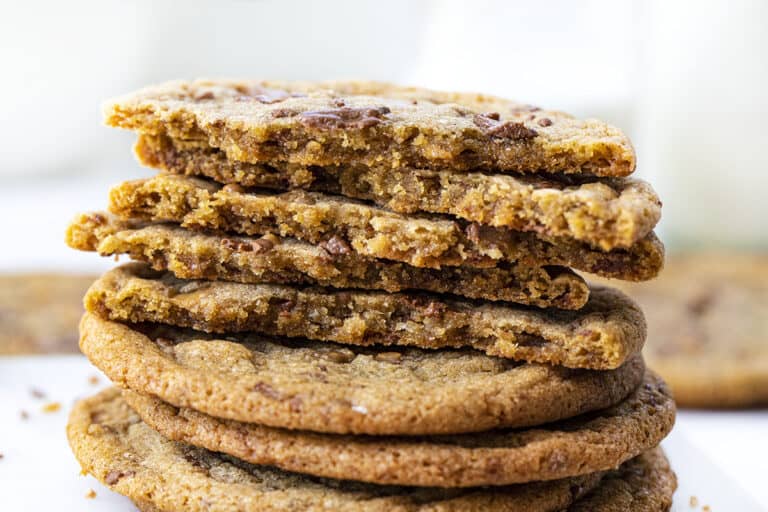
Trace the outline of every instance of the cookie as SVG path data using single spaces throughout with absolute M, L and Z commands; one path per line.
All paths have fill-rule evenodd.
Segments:
M 639 388 L 618 405 L 573 419 L 527 430 L 511 430 L 424 438 L 402 437 L 344 436 L 293 431 L 218 419 L 190 409 L 179 409 L 154 398 L 127 390 L 122 395 L 144 422 L 167 438 L 227 454 L 254 464 L 275 466 L 285 470 L 331 478 L 383 484 L 447 487 L 467 487 L 510 484 L 564 478 L 612 469 L 643 452 L 656 446 L 671 430 L 675 414 L 674 403 L 663 381 L 649 373 Z
M 390 292 L 418 289 L 479 299 L 508 301 L 544 307 L 579 309 L 586 303 L 590 292 L 583 279 L 567 268 L 554 266 L 539 267 L 517 264 L 486 268 L 456 266 L 437 269 L 414 267 L 403 263 L 361 256 L 352 251 L 340 253 L 293 239 L 281 238 L 270 234 L 259 238 L 187 230 L 172 224 L 151 224 L 139 221 L 122 220 L 108 214 L 92 213 L 77 216 L 68 228 L 66 241 L 71 247 L 81 250 L 96 251 L 105 256 L 129 254 L 132 259 L 149 262 L 156 270 L 169 270 L 179 278 L 221 280 L 249 283 L 277 283 L 382 290 Z
M 83 314 L 82 297 L 97 276 L 88 275 L 21 273 L 0 275 L 0 355 L 67 353 L 77 353 L 77 329 L 78 321 Z
M 669 494 L 674 487 L 674 477 L 661 451 L 657 449 L 633 459 L 614 471 L 552 481 L 492 488 L 446 489 L 385 486 L 305 476 L 266 466 L 252 465 L 234 458 L 166 439 L 143 423 L 114 390 L 107 390 L 94 397 L 78 402 L 71 413 L 67 429 L 70 446 L 83 469 L 112 489 L 132 499 L 144 511 L 191 511 L 307 511 L 334 510 L 351 512 L 374 511 L 418 512 L 483 511 L 563 511 L 582 498 L 594 510 L 612 510 L 608 506 L 613 502 Z M 638 498 L 623 496 L 612 491 L 618 484 Z M 608 492 L 600 492 L 601 480 L 609 484 Z M 641 512 L 654 509 L 632 508 Z
M 110 210 L 121 218 L 173 222 L 196 230 L 216 230 L 251 235 L 276 234 L 318 244 L 333 253 L 355 252 L 360 255 L 403 262 L 414 266 L 436 268 L 459 265 L 487 267 L 509 262 L 534 266 L 563 265 L 605 276 L 631 280 L 643 280 L 653 278 L 663 266 L 663 246 L 652 232 L 628 249 L 616 249 L 606 252 L 568 238 L 551 239 L 537 234 L 479 225 L 436 215 L 405 215 L 339 196 L 297 190 L 281 193 L 250 193 L 235 185 L 222 186 L 212 181 L 173 175 L 161 175 L 153 178 L 124 182 L 110 191 Z
M 148 134 L 203 141 L 225 152 L 231 160 L 269 164 L 284 162 L 302 165 L 379 165 L 395 169 L 401 167 L 448 169 L 456 172 L 479 168 L 509 172 L 541 172 L 625 177 L 635 169 L 635 153 L 629 140 L 620 130 L 598 120 L 579 120 L 560 112 L 550 111 L 490 96 L 441 92 L 369 82 L 340 82 L 176 81 L 149 87 L 107 102 L 104 107 L 105 124 Z
M 216 417 L 276 427 L 342 434 L 407 435 L 474 432 L 499 428 L 537 425 L 608 407 L 622 400 L 639 385 L 645 368 L 639 355 L 616 370 L 599 371 L 577 370 L 490 357 L 473 350 L 387 350 L 358 347 L 345 347 L 327 342 L 265 338 L 252 334 L 217 336 L 163 326 L 123 325 L 86 312 L 80 326 L 82 352 L 115 383 L 141 393 L 153 395 L 177 407 L 191 408 Z
M 599 486 L 568 509 L 569 512 L 660 512 L 669 511 L 673 502 L 673 495 L 677 487 L 677 478 L 660 447 L 645 453 L 623 465 L 616 471 L 606 474 L 601 481 Z
M 659 278 L 643 286 L 620 285 L 641 304 L 648 317 L 649 333 L 646 353 L 648 363 L 668 381 L 680 406 L 687 407 L 714 408 L 768 405 L 768 254 L 702 252 L 672 255 L 665 270 Z
M 394 169 L 384 166 L 344 166 L 322 167 L 280 163 L 269 165 L 247 163 L 229 160 L 224 152 L 196 141 L 182 141 L 160 136 L 140 135 L 135 150 L 141 163 L 170 173 L 211 178 L 220 183 L 275 189 L 304 189 L 331 193 L 373 202 L 394 211 L 405 214 L 424 212 L 452 215 L 470 222 L 522 231 L 532 231 L 552 237 L 572 238 L 607 251 L 617 247 L 629 247 L 650 232 L 659 220 L 661 213 L 661 202 L 649 184 L 638 180 L 564 176 L 515 176 L 474 172 L 460 174 L 449 171 L 439 171 L 401 167 Z
M 507 303 L 476 303 L 438 295 L 417 292 L 393 294 L 358 290 L 341 291 L 323 288 L 301 288 L 284 285 L 246 284 L 217 281 L 181 280 L 171 274 L 154 271 L 143 263 L 130 263 L 116 268 L 104 274 L 87 292 L 84 302 L 87 310 L 113 321 L 158 323 L 216 333 L 253 332 L 278 336 L 299 337 L 361 346 L 380 345 L 433 349 L 472 347 L 493 356 L 589 369 L 614 369 L 639 352 L 645 339 L 646 329 L 642 312 L 630 299 L 614 289 L 603 287 L 594 288 L 586 305 L 578 311 L 543 310 Z

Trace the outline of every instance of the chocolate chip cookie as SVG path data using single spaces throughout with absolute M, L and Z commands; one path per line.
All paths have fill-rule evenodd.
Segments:
M 426 293 L 392 293 L 293 287 L 285 285 L 251 284 L 197 280 L 180 280 L 172 274 L 155 271 L 145 264 L 133 263 L 118 267 L 104 274 L 87 292 L 84 302 L 87 310 L 113 321 L 158 323 L 223 334 L 245 332 L 313 339 L 362 346 L 418 347 L 427 349 L 472 347 L 490 355 L 577 368 L 614 369 L 639 352 L 645 339 L 646 329 L 642 311 L 621 292 L 605 287 L 594 288 L 586 305 L 577 311 L 542 310 L 508 303 L 477 303 Z
M 768 254 L 692 252 L 672 256 L 665 270 L 659 278 L 642 286 L 618 285 L 638 300 L 647 314 L 649 327 L 648 346 L 645 352 L 648 363 L 668 381 L 679 404 L 684 407 L 746 407 L 768 404 Z
M 96 212 L 78 215 L 68 228 L 66 240 L 70 247 L 81 250 L 96 251 L 105 256 L 128 254 L 136 260 L 149 262 L 156 270 L 169 270 L 179 278 L 221 280 L 248 283 L 277 283 L 381 290 L 392 292 L 416 289 L 458 295 L 473 299 L 500 300 L 545 307 L 579 309 L 586 303 L 590 291 L 583 279 L 568 268 L 556 266 L 533 266 L 515 263 L 486 268 L 455 266 L 436 269 L 417 267 L 398 262 L 362 256 L 353 251 L 333 251 L 331 246 L 323 247 L 270 234 L 260 237 L 245 237 L 213 232 L 190 231 L 174 224 L 153 224 L 140 221 L 122 220 L 108 214 Z
M 173 175 L 161 175 L 153 178 L 124 182 L 110 191 L 110 210 L 121 218 L 173 222 L 195 230 L 217 230 L 249 235 L 272 233 L 320 245 L 332 253 L 355 252 L 363 256 L 388 259 L 419 267 L 437 268 L 459 265 L 488 268 L 503 263 L 516 263 L 534 266 L 563 265 L 604 276 L 630 280 L 645 280 L 656 276 L 663 264 L 663 246 L 652 232 L 627 249 L 616 249 L 606 252 L 570 238 L 550 238 L 543 235 L 469 223 L 438 215 L 405 215 L 343 197 L 299 190 L 280 193 L 250 193 L 237 186 L 222 186 L 212 181 Z
M 669 391 L 658 377 L 648 374 L 643 384 L 623 401 L 612 407 L 569 420 L 527 430 L 510 430 L 452 436 L 417 437 L 344 436 L 285 430 L 215 418 L 193 410 L 174 407 L 158 399 L 126 390 L 123 397 L 145 423 L 167 438 L 227 454 L 250 463 L 274 466 L 290 471 L 337 479 L 362 481 L 379 484 L 448 487 L 452 488 L 511 484 L 576 476 L 613 469 L 629 459 L 655 446 L 668 434 L 674 422 L 675 408 Z
M 460 173 L 401 167 L 395 169 L 385 166 L 302 166 L 288 163 L 264 164 L 251 164 L 228 159 L 224 152 L 197 141 L 182 141 L 160 136 L 141 135 L 135 147 L 136 153 L 143 164 L 174 174 L 211 178 L 217 182 L 257 188 L 314 190 L 374 202 L 378 205 L 403 214 L 425 212 L 452 215 L 470 222 L 522 231 L 532 231 L 552 237 L 572 238 L 607 251 L 617 247 L 629 247 L 651 231 L 661 216 L 661 202 L 649 184 L 638 180 L 546 175 L 516 176 L 475 172 Z
M 444 169 L 458 172 L 478 168 L 507 172 L 545 172 L 563 174 L 591 174 L 601 176 L 626 176 L 635 169 L 635 154 L 629 139 L 618 129 L 600 121 L 576 119 L 568 115 L 485 95 L 440 92 L 369 82 L 271 82 L 221 81 L 170 82 L 150 87 L 107 102 L 104 107 L 105 124 L 153 135 L 167 135 L 177 139 L 200 140 L 225 152 L 230 160 L 269 164 L 284 162 L 302 165 L 381 165 L 394 169 L 405 166 L 417 168 Z
M 669 502 L 675 486 L 673 474 L 660 450 L 653 450 L 625 463 L 617 470 L 558 480 L 493 488 L 445 489 L 377 485 L 305 476 L 266 466 L 257 466 L 224 455 L 165 439 L 142 422 L 113 388 L 78 403 L 72 411 L 67 429 L 69 442 L 83 469 L 114 490 L 131 498 L 144 511 L 196 511 L 265 510 L 284 511 L 311 510 L 424 512 L 429 511 L 560 511 L 582 501 L 587 510 L 612 510 L 610 504 L 632 502 L 635 506 L 651 501 L 658 507 L 634 506 L 632 511 L 667 510 L 658 506 L 665 498 Z M 616 493 L 619 486 L 626 492 Z
M 0 355 L 67 353 L 77 352 L 77 322 L 83 313 L 82 296 L 97 276 L 68 274 L 28 274 L 20 273 L 0 275 Z
M 116 384 L 157 397 L 177 407 L 191 408 L 217 417 L 270 426 L 340 434 L 407 435 L 476 432 L 495 428 L 539 425 L 617 404 L 640 384 L 645 369 L 638 355 L 614 371 L 577 370 L 490 357 L 473 350 L 452 350 L 390 349 L 347 346 L 296 339 L 270 339 L 251 334 L 219 336 L 155 325 L 126 325 L 106 320 L 87 312 L 80 325 L 82 352 Z

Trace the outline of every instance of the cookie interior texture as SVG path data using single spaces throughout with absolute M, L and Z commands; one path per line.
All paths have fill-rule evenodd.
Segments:
M 124 389 L 123 397 L 144 422 L 168 438 L 230 455 L 254 464 L 271 465 L 290 471 L 337 479 L 363 481 L 380 484 L 450 487 L 468 487 L 511 484 L 576 476 L 615 468 L 627 460 L 657 445 L 668 434 L 674 422 L 675 408 L 669 391 L 658 377 L 647 373 L 643 384 L 623 401 L 615 406 L 572 419 L 524 430 L 501 430 L 465 435 L 421 437 L 344 436 L 278 429 L 251 424 L 218 419 L 190 409 L 180 409 L 152 397 Z
M 420 267 L 437 268 L 460 265 L 486 268 L 502 263 L 522 263 L 530 265 L 564 265 L 606 276 L 632 280 L 642 280 L 654 277 L 663 265 L 663 246 L 652 231 L 628 247 L 606 251 L 567 237 L 550 237 L 541 233 L 525 232 L 470 223 L 442 215 L 426 214 L 406 215 L 344 197 L 300 190 L 279 193 L 249 192 L 232 185 L 223 186 L 210 180 L 176 175 L 158 175 L 151 178 L 127 181 L 111 188 L 109 210 L 122 218 L 178 223 L 187 228 L 199 230 L 216 230 L 247 235 L 277 234 L 315 244 L 333 243 L 364 256 L 389 259 Z
M 397 212 L 407 214 L 425 212 L 452 215 L 470 222 L 581 240 L 604 250 L 629 246 L 652 230 L 660 218 L 662 204 L 650 185 L 639 180 L 618 178 L 614 179 L 560 175 L 507 175 L 478 172 L 459 173 L 409 168 L 393 168 L 384 166 L 304 166 L 284 163 L 250 164 L 228 159 L 225 153 L 203 142 L 176 140 L 161 136 L 140 135 L 135 150 L 141 163 L 169 173 L 210 178 L 220 183 L 252 188 L 313 190 L 372 202 Z
M 566 509 L 583 498 L 599 506 L 619 500 L 637 502 L 637 498 L 624 496 L 619 491 L 629 490 L 641 500 L 661 503 L 661 495 L 672 494 L 674 479 L 661 452 L 654 450 L 629 461 L 616 471 L 553 481 L 495 488 L 492 492 L 482 488 L 462 489 L 446 489 L 382 486 L 305 476 L 268 467 L 249 464 L 230 457 L 165 439 L 143 423 L 121 398 L 117 390 L 111 389 L 78 403 L 72 411 L 67 429 L 69 441 L 83 469 L 116 491 L 129 497 L 146 510 L 276 510 L 330 510 L 469 511 L 492 510 L 515 511 L 553 511 Z M 601 480 L 613 484 L 604 492 L 599 492 Z
M 84 299 L 87 310 L 116 321 L 159 323 L 218 333 L 256 332 L 271 335 L 306 338 L 362 346 L 382 345 L 438 349 L 471 347 L 491 355 L 576 368 L 615 369 L 641 350 L 646 336 L 645 320 L 641 311 L 629 298 L 612 288 L 594 287 L 586 305 L 578 311 L 545 310 L 506 303 L 476 303 L 439 295 L 417 292 L 393 294 L 358 290 L 340 290 L 264 284 L 246 284 L 201 280 L 180 280 L 170 273 L 155 272 L 146 264 L 132 263 L 112 269 L 94 283 Z
M 394 292 L 416 289 L 440 293 L 448 293 L 475 299 L 497 300 L 564 309 L 580 309 L 588 300 L 589 290 L 583 279 L 570 269 L 560 266 L 538 266 L 523 264 L 510 264 L 487 268 L 457 266 L 438 269 L 415 267 L 401 262 L 361 256 L 337 241 L 317 245 L 269 234 L 262 236 L 237 236 L 225 233 L 192 231 L 171 223 L 153 223 L 130 219 L 124 220 L 101 211 L 78 215 L 68 227 L 66 242 L 74 249 L 96 251 L 105 256 L 128 254 L 134 260 L 149 262 L 156 270 L 169 270 L 179 278 L 219 280 L 248 283 L 270 283 L 327 286 L 338 288 L 373 289 Z
M 331 343 L 250 335 L 211 335 L 159 325 L 123 325 L 87 312 L 81 323 L 81 350 L 117 384 L 157 397 L 176 406 L 191 408 L 222 418 L 286 428 L 324 432 L 404 435 L 455 433 L 536 425 L 604 408 L 621 401 L 640 384 L 644 371 L 642 359 L 636 356 L 616 370 L 600 371 L 576 370 L 540 364 L 521 363 L 488 356 L 473 350 L 428 350 L 342 346 Z

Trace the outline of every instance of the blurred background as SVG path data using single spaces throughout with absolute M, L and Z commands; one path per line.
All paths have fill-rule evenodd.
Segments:
M 0 21 L 0 46 L 5 78 L 1 82 L 0 212 L 5 236 L 0 257 L 0 270 L 99 270 L 111 263 L 67 249 L 62 240 L 65 224 L 77 211 L 104 208 L 107 186 L 118 181 L 148 174 L 134 162 L 131 150 L 133 135 L 101 126 L 100 103 L 105 99 L 151 83 L 180 78 L 235 77 L 294 79 L 375 79 L 436 88 L 487 92 L 567 111 L 579 116 L 603 118 L 624 129 L 634 140 L 639 158 L 638 176 L 650 180 L 665 202 L 660 233 L 670 249 L 704 246 L 767 248 L 768 179 L 768 3 L 758 0 L 718 1 L 551 0 L 542 2 L 389 0 L 383 3 L 340 0 L 309 2 L 268 0 L 188 1 L 69 0 L 7 3 Z

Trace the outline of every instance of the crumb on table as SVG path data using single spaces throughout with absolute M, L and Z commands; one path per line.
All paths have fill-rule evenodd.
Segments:
M 85 495 L 85 498 L 89 499 L 93 499 L 97 496 L 96 492 L 92 489 L 89 489 Z
M 47 413 L 54 413 L 60 410 L 61 406 L 60 402 L 49 402 L 42 407 L 42 412 Z

